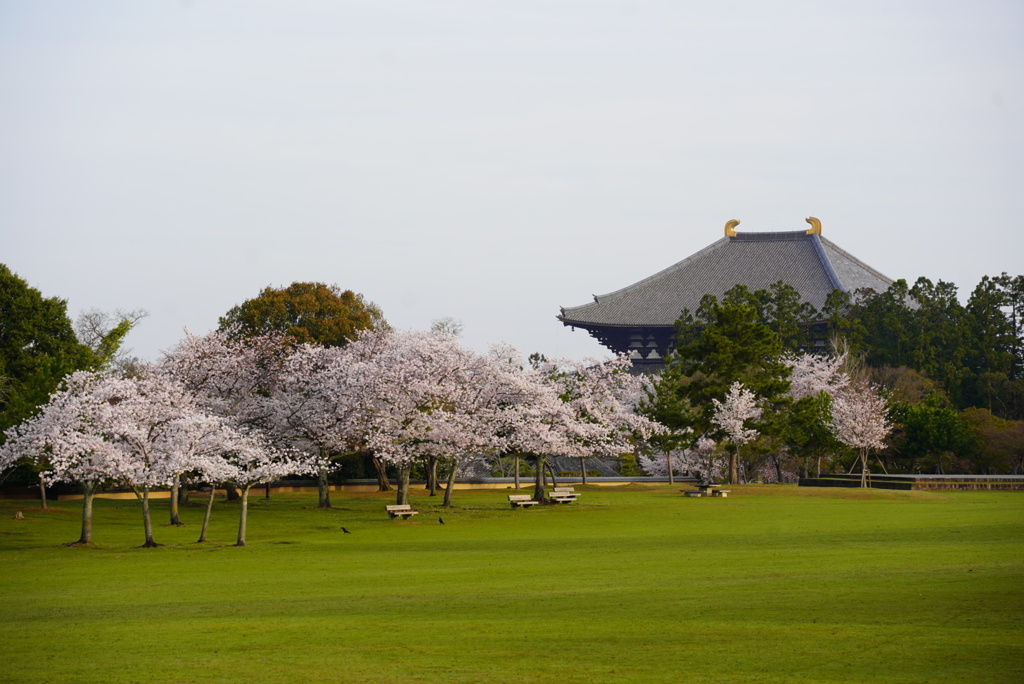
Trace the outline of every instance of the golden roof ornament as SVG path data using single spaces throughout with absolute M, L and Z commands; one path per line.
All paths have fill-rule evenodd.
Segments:
M 735 228 L 740 224 L 739 220 L 734 219 L 726 222 L 724 230 L 725 237 L 735 237 L 736 233 Z
M 812 227 L 806 231 L 806 234 L 815 235 L 821 235 L 822 233 L 821 221 L 814 217 L 809 217 L 804 220 Z

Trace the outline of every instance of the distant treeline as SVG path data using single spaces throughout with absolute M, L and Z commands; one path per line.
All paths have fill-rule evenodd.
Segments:
M 729 383 L 738 380 L 758 394 L 775 415 L 789 418 L 761 422 L 762 442 L 747 449 L 752 458 L 760 448 L 766 453 L 799 453 L 810 425 L 795 424 L 784 399 L 788 382 L 784 358 L 808 351 L 842 356 L 852 377 L 860 377 L 883 390 L 895 429 L 879 458 L 894 472 L 1012 473 L 1024 470 L 1024 276 L 984 276 L 963 305 L 954 284 L 920 278 L 911 286 L 899 279 L 887 290 L 833 291 L 819 311 L 807 303 L 794 288 L 782 282 L 760 291 L 738 285 L 719 298 L 707 295 L 695 311 L 684 310 L 676 323 L 676 348 L 668 358 L 652 410 L 665 424 L 699 434 L 708 431 L 711 399 L 720 396 Z M 817 448 L 821 454 L 836 454 L 826 440 L 820 440 Z M 845 469 L 847 459 L 836 457 L 828 468 Z M 807 459 L 789 465 L 806 473 Z

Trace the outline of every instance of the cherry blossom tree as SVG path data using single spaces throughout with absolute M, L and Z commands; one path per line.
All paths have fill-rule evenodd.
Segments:
M 149 502 L 152 488 L 170 486 L 180 473 L 195 470 L 205 473 L 210 480 L 225 476 L 221 461 L 213 457 L 238 448 L 238 437 L 233 427 L 226 419 L 207 414 L 198 407 L 196 397 L 167 374 L 151 372 L 140 378 L 104 378 L 91 388 L 90 406 L 96 409 L 90 417 L 89 429 L 98 433 L 116 448 L 108 454 L 105 467 L 108 478 L 128 485 L 142 505 L 145 534 L 145 547 L 157 546 L 153 538 Z
M 160 372 L 168 374 L 196 395 L 198 404 L 205 410 L 228 419 L 235 425 L 266 427 L 272 410 L 268 404 L 268 399 L 278 378 L 282 363 L 289 350 L 288 341 L 283 334 L 273 332 L 251 337 L 233 335 L 232 331 L 220 331 L 201 336 L 193 335 L 186 330 L 185 336 L 159 363 Z M 179 478 L 172 483 L 171 524 L 176 522 Z M 229 498 L 236 491 L 229 486 Z
M 583 363 L 572 376 L 580 390 L 572 403 L 578 419 L 587 423 L 597 423 L 604 431 L 596 442 L 587 445 L 593 456 L 613 458 L 634 449 L 637 444 L 643 444 L 657 434 L 663 434 L 667 428 L 640 414 L 638 407 L 652 390 L 649 376 L 631 374 L 631 363 L 625 354 L 614 359 L 597 362 L 590 360 Z M 582 482 L 586 483 L 586 470 L 581 459 Z
M 453 335 L 442 333 L 384 331 L 369 333 L 350 345 L 347 351 L 361 354 L 361 345 L 372 346 L 373 373 L 363 374 L 366 445 L 383 460 L 395 466 L 399 470 L 398 504 L 408 503 L 409 470 L 415 460 L 429 456 L 449 458 L 456 470 L 470 453 L 500 448 L 496 432 L 485 425 L 494 413 L 493 405 L 500 386 L 487 359 L 461 346 Z M 445 502 L 450 503 L 451 489 L 449 485 Z
M 670 453 L 670 458 L 658 458 L 653 455 L 640 454 L 639 461 L 643 471 L 653 476 L 667 476 L 668 468 L 670 463 L 675 475 L 681 475 L 687 473 L 699 475 L 704 481 L 710 482 L 724 475 L 714 440 L 702 435 L 691 446 L 680 449 L 673 449 Z
M 870 449 L 882 449 L 885 445 L 885 440 L 893 428 L 887 417 L 887 408 L 885 400 L 874 386 L 865 381 L 859 381 L 835 393 L 832 400 L 830 428 L 839 441 L 858 451 L 858 459 L 861 464 L 861 487 L 868 487 L 868 455 Z
M 146 547 L 155 546 L 149 504 L 151 488 L 169 485 L 179 472 L 198 471 L 211 479 L 226 478 L 232 471 L 215 456 L 240 449 L 241 443 L 235 430 L 226 420 L 206 413 L 197 407 L 194 396 L 168 376 L 148 370 L 139 378 L 121 378 L 90 372 L 80 372 L 71 376 L 60 391 L 54 394 L 38 416 L 16 429 L 8 449 L 24 454 L 35 452 L 46 456 L 45 477 L 50 481 L 76 481 L 82 485 L 84 493 L 82 543 L 90 543 L 92 538 L 92 499 L 98 484 L 104 481 L 118 482 L 131 488 L 142 505 Z
M 535 500 L 545 501 L 544 470 L 548 456 L 559 456 L 583 459 L 589 456 L 616 457 L 632 449 L 636 441 L 645 439 L 660 428 L 652 421 L 638 414 L 636 408 L 644 395 L 645 378 L 629 375 L 629 359 L 625 356 L 610 360 L 587 359 L 580 361 L 565 359 L 542 361 L 534 368 L 522 372 L 520 380 L 523 384 L 522 399 L 509 413 L 508 430 L 511 444 L 522 453 L 530 454 L 536 464 Z
M 367 390 L 377 368 L 363 356 L 368 351 L 360 347 L 347 348 L 300 345 L 284 360 L 274 390 L 269 397 L 270 415 L 268 422 L 274 433 L 293 448 L 306 452 L 316 458 L 319 489 L 319 508 L 331 508 L 327 478 L 329 454 L 357 451 L 365 445 L 365 423 L 368 415 Z
M 292 473 L 316 472 L 321 465 L 316 458 L 303 458 L 300 453 L 278 449 L 269 444 L 264 436 L 253 430 L 241 432 L 232 443 L 230 450 L 224 452 L 224 461 L 231 473 L 223 480 L 236 484 L 241 491 L 239 529 L 235 546 L 245 546 L 246 541 L 248 502 L 249 493 L 252 487 Z
M 664 427 L 651 435 L 647 441 L 651 448 L 660 451 L 663 456 L 662 460 L 643 453 L 638 454 L 638 462 L 644 471 L 653 476 L 668 477 L 670 484 L 674 484 L 674 476 L 687 472 L 688 468 L 679 458 L 688 450 L 679 448 L 692 440 L 692 429 L 686 428 L 679 430 Z
M 831 396 L 849 385 L 851 379 L 843 370 L 847 362 L 847 354 L 832 355 L 810 354 L 805 353 L 797 355 L 786 355 L 782 360 L 790 369 L 790 387 L 786 395 L 795 400 L 817 396 L 824 392 Z
M 703 481 L 712 482 L 724 475 L 719 454 L 716 443 L 707 436 L 700 436 L 692 447 L 685 452 L 686 459 L 695 465 L 690 469 L 701 473 Z
M 283 335 L 272 333 L 250 337 L 232 337 L 229 332 L 215 332 L 199 337 L 186 331 L 185 338 L 169 351 L 159 363 L 159 371 L 170 376 L 196 395 L 198 404 L 211 413 L 229 418 L 238 424 L 261 425 L 265 423 L 271 411 L 267 398 L 277 383 L 283 364 L 289 353 L 288 342 Z
M 737 466 L 739 449 L 757 437 L 758 429 L 746 427 L 748 421 L 754 421 L 761 417 L 762 410 L 757 404 L 757 399 L 754 393 L 747 389 L 738 381 L 731 385 L 723 401 L 713 398 L 713 408 L 712 423 L 718 426 L 727 436 L 727 441 L 730 445 L 729 484 L 736 484 L 738 480 Z
M 674 477 L 686 474 L 689 470 L 683 456 L 686 450 L 676 449 L 662 449 L 660 455 L 642 453 L 638 455 L 638 463 L 643 471 L 648 475 L 656 477 L 669 477 L 670 484 L 674 483 Z
M 45 483 L 52 484 L 61 481 L 73 481 L 79 483 L 83 492 L 82 524 L 80 538 L 68 545 L 85 545 L 93 543 L 93 502 L 95 493 L 104 480 L 109 478 L 104 466 L 115 447 L 89 427 L 88 411 L 82 402 L 89 389 L 101 376 L 91 372 L 79 371 L 65 378 L 64 384 L 50 399 L 35 416 L 7 431 L 7 441 L 0 449 L 0 471 L 21 459 L 34 462 Z
M 816 471 L 820 475 L 822 457 L 826 454 L 834 453 L 837 446 L 836 441 L 829 428 L 831 397 L 849 385 L 850 379 L 847 369 L 849 358 L 847 353 L 843 352 L 835 355 L 810 354 L 790 355 L 784 358 L 784 363 L 791 369 L 790 388 L 787 395 L 791 402 L 785 417 L 784 444 L 787 452 L 800 459 L 804 476 L 808 476 L 809 460 L 815 458 L 817 465 Z M 784 476 L 781 460 L 775 457 L 775 479 L 781 480 Z
M 500 453 L 508 447 L 505 409 L 520 402 L 524 396 L 522 386 L 515 380 L 519 369 L 508 362 L 508 348 L 494 346 L 486 356 L 478 355 L 460 346 L 451 350 L 458 358 L 456 365 L 461 369 L 457 375 L 453 375 L 448 400 L 431 416 L 435 422 L 433 439 L 440 451 L 450 462 L 449 476 L 445 491 L 443 506 L 450 507 L 456 474 L 475 460 Z

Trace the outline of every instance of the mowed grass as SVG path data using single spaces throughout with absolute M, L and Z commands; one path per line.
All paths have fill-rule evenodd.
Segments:
M 454 510 L 439 510 L 440 501 L 414 491 L 413 503 L 422 513 L 410 522 L 388 522 L 383 510 L 391 495 L 333 495 L 334 510 L 316 510 L 313 495 L 279 495 L 251 500 L 248 546 L 234 549 L 238 504 L 219 502 L 208 544 L 196 545 L 202 506 L 184 508 L 185 528 L 166 527 L 167 502 L 155 503 L 157 549 L 134 548 L 143 540 L 140 509 L 135 501 L 97 502 L 94 549 L 59 546 L 79 536 L 79 503 L 66 501 L 45 512 L 30 502 L 0 501 L 0 681 L 9 682 L 670 682 L 703 680 L 753 682 L 1024 682 L 1024 492 L 894 492 L 759 486 L 733 487 L 729 499 L 686 499 L 676 486 L 585 488 L 578 504 L 512 511 L 503 491 L 456 491 Z

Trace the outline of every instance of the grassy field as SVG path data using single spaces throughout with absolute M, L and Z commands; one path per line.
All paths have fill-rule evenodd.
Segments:
M 184 508 L 185 528 L 165 527 L 167 502 L 155 503 L 157 549 L 142 549 L 141 513 L 135 501 L 97 502 L 94 549 L 59 546 L 78 537 L 78 502 L 64 502 L 45 512 L 30 502 L 0 501 L 0 598 L 4 633 L 0 643 L 0 682 L 589 682 L 671 682 L 704 680 L 748 682 L 1024 682 L 1024 494 L 1009 492 L 894 492 L 759 486 L 735 487 L 729 499 L 688 499 L 666 486 L 586 488 L 578 504 L 511 511 L 504 491 L 456 492 L 454 509 L 438 513 L 439 500 L 413 493 L 421 515 L 406 523 L 387 521 L 384 495 L 334 495 L 334 510 L 317 511 L 313 495 L 284 495 L 251 502 L 248 547 L 233 548 L 238 504 L 217 503 L 210 544 L 195 545 L 202 507 Z

